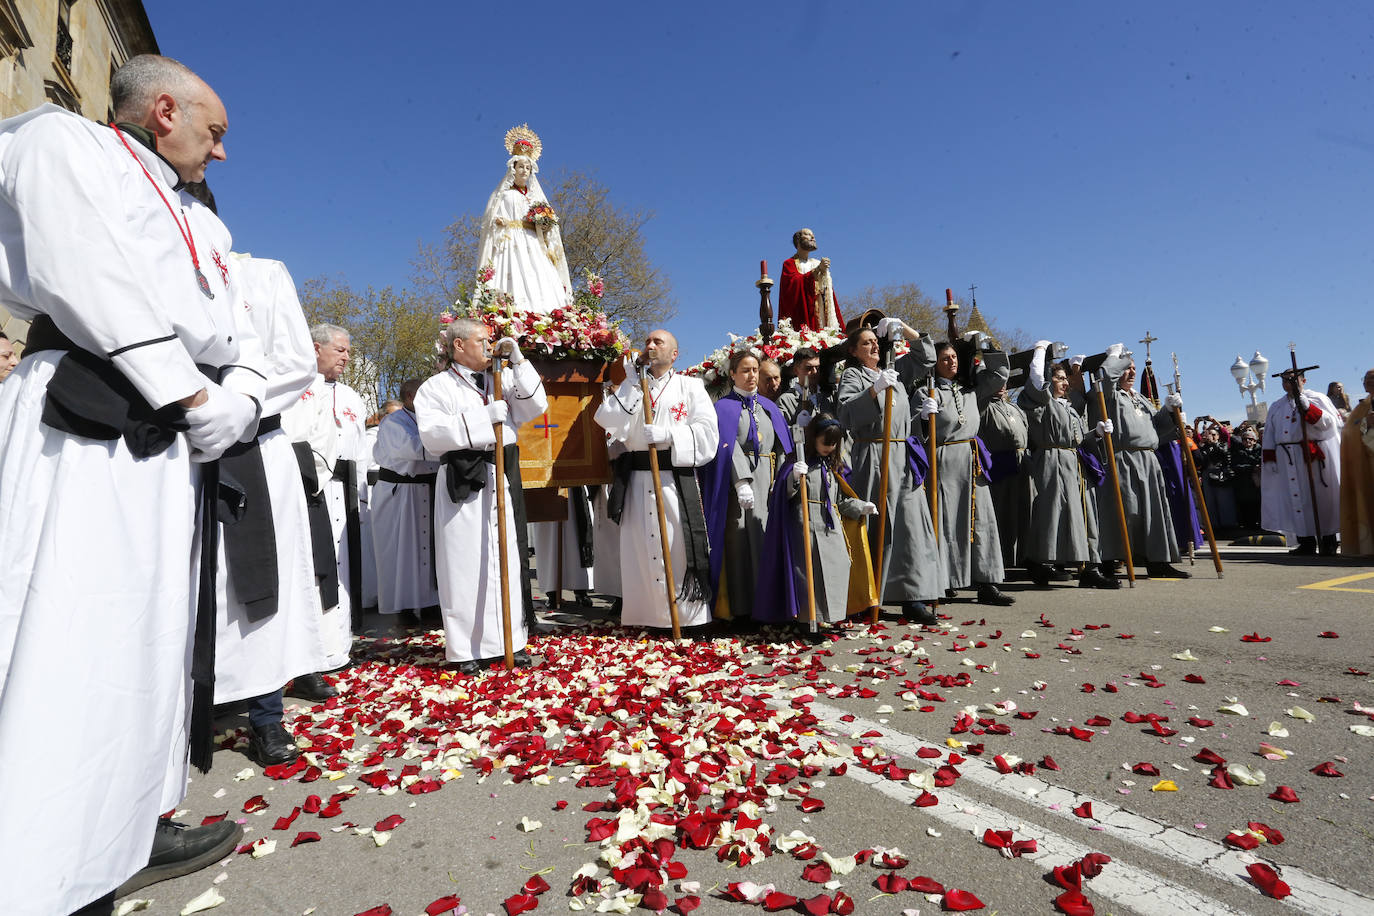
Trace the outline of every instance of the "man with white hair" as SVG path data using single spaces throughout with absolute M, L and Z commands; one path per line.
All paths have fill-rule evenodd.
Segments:
M 316 490 L 312 495 L 322 500 L 328 511 L 335 566 L 333 570 L 316 569 L 317 576 L 337 577 L 337 601 L 322 600 L 324 619 L 323 634 L 327 664 L 335 669 L 349 662 L 353 631 L 362 624 L 362 555 L 361 507 L 369 500 L 365 477 L 366 411 L 360 395 L 340 379 L 351 357 L 351 337 L 346 328 L 324 322 L 311 328 L 318 375 L 296 404 L 282 413 L 282 425 L 293 442 L 307 442 L 312 453 Z M 318 673 L 297 678 L 287 694 L 320 703 L 335 695 L 335 689 Z
M 0 391 L 0 553 L 9 565 L 0 583 L 0 836 L 21 837 L 0 860 L 0 880 L 8 914 L 111 913 L 115 887 L 156 858 L 159 866 L 177 875 L 228 854 L 240 831 L 234 824 L 182 830 L 157 820 L 165 799 L 184 790 L 189 677 L 205 660 L 191 638 L 197 600 L 191 589 L 200 467 L 255 433 L 260 412 L 261 367 L 241 366 L 244 344 L 227 297 L 214 298 L 200 254 L 188 236 L 187 219 L 175 192 L 186 182 L 201 181 L 210 161 L 225 159 L 226 107 L 210 87 L 185 66 L 167 58 L 147 54 L 128 61 L 111 79 L 115 124 L 100 125 L 49 104 L 0 123 L 0 296 L 13 313 L 32 322 L 25 359 Z M 35 738 L 52 731 L 51 710 L 62 709 L 63 728 L 103 755 L 100 779 L 93 779 L 84 753 L 46 754 L 41 780 L 33 777 Z M 203 717 L 192 721 L 191 741 L 201 762 L 208 756 Z

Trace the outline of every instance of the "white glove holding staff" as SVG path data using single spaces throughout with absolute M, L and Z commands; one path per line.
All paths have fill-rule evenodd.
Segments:
M 809 467 L 804 461 L 798 460 L 793 464 L 792 473 L 794 480 L 800 481 L 809 471 Z
M 506 421 L 509 415 L 509 405 L 503 400 L 497 400 L 485 406 L 486 411 L 493 426 L 501 425 Z
M 1164 398 L 1162 406 L 1167 409 L 1177 409 L 1181 410 L 1183 406 L 1183 401 L 1180 394 L 1174 392 L 1169 394 Z
M 654 425 L 645 426 L 645 439 L 648 444 L 655 447 L 668 444 L 671 440 L 670 430 L 665 427 Z
M 493 350 L 493 356 L 505 356 L 513 366 L 521 364 L 525 359 L 518 347 L 516 340 L 510 337 L 503 337 L 498 341 Z
M 861 517 L 867 517 L 876 515 L 878 511 L 876 504 L 872 502 L 865 502 L 860 505 L 859 510 Z
M 1095 430 L 1099 439 L 1104 439 L 1111 435 L 1114 431 L 1114 425 L 1110 419 L 1104 419 L 1096 424 Z
M 873 389 L 875 393 L 880 394 L 889 389 L 893 389 L 897 387 L 899 383 L 899 377 L 896 369 L 888 368 L 880 371 L 873 384 Z
M 928 418 L 940 412 L 940 404 L 938 400 L 927 394 L 921 402 L 920 409 L 920 415 L 923 420 Z
M 906 324 L 900 318 L 890 317 L 881 318 L 875 330 L 876 335 L 880 338 L 886 337 L 894 342 L 904 336 L 908 329 Z
M 752 509 L 755 504 L 755 496 L 751 486 L 748 482 L 742 481 L 736 485 L 736 489 L 738 501 L 742 509 Z

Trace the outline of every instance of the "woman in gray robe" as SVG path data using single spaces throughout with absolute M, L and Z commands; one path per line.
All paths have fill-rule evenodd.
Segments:
M 1047 387 L 1043 355 L 1048 341 L 1037 342 L 1036 349 L 1019 401 L 1026 413 L 1030 440 L 1036 448 L 1027 468 L 1037 494 L 1031 511 L 1030 534 L 1023 548 L 1032 580 L 1042 588 L 1049 587 L 1054 565 L 1086 565 L 1079 582 L 1082 587 L 1119 588 L 1117 579 L 1105 575 L 1093 564 L 1097 536 L 1096 503 L 1082 468 L 1079 446 L 1092 445 L 1113 431 L 1111 421 L 1100 421 L 1093 430 L 1068 401 L 1069 381 L 1065 365 L 1054 365 Z
M 993 467 L 1001 470 L 1002 475 L 989 484 L 1001 542 L 1004 567 L 1023 566 L 1025 562 L 1024 547 L 1028 538 L 1034 487 L 1025 465 L 1029 458 L 1027 418 L 1021 407 L 1010 399 L 1005 384 L 989 397 L 980 397 L 981 438 L 991 454 Z
M 930 625 L 937 621 L 932 606 L 948 585 L 948 574 L 935 533 L 923 482 L 917 481 L 908 466 L 908 451 L 915 451 L 907 440 L 912 432 L 908 387 L 917 376 L 927 374 L 935 356 L 932 339 L 914 331 L 898 319 L 883 318 L 877 332 L 890 337 L 905 336 L 911 345 L 908 353 L 897 359 L 891 368 L 879 369 L 879 344 L 874 329 L 864 327 L 852 333 L 847 343 L 849 354 L 838 388 L 839 417 L 852 438 L 850 482 L 859 496 L 876 504 L 880 498 L 887 500 L 883 550 L 878 581 L 880 603 L 899 602 L 907 620 Z M 886 494 L 880 494 L 885 399 L 887 390 L 893 392 Z M 878 516 L 873 516 L 868 531 L 869 547 L 876 552 L 879 538 Z M 925 461 L 924 449 L 920 450 L 920 460 Z
M 975 387 L 966 386 L 958 378 L 959 358 L 952 343 L 942 341 L 936 348 L 936 359 L 931 371 L 934 377 L 934 399 L 938 404 L 936 427 L 941 545 L 947 559 L 950 590 L 976 586 L 978 603 L 1006 606 L 1016 601 L 997 587 L 1005 578 L 998 524 L 988 486 L 983 450 L 976 438 L 980 429 L 979 396 L 986 397 L 1004 385 L 1010 373 L 1006 354 L 987 350 L 975 376 Z

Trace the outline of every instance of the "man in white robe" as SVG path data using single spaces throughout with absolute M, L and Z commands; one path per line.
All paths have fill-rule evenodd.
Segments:
M 512 463 L 518 468 L 517 428 L 547 411 L 547 399 L 540 377 L 509 337 L 501 339 L 494 350 L 509 355 L 510 367 L 501 370 L 502 394 L 496 399 L 489 332 L 482 322 L 462 317 L 448 325 L 441 335 L 448 367 L 422 384 L 415 398 L 415 413 L 424 449 L 443 457 L 435 516 L 438 589 L 446 643 L 446 658 L 462 674 L 476 674 L 483 663 L 505 655 L 499 525 L 496 510 L 496 486 L 505 489 L 506 583 L 513 653 L 516 665 L 531 666 L 521 586 L 526 564 L 518 549 L 517 520 L 509 479 L 497 480 L 494 462 L 497 427 L 503 430 L 503 458 L 509 475 Z
M 1343 422 L 1335 406 L 1324 394 L 1304 388 L 1306 377 L 1300 375 L 1295 385 L 1289 372 L 1282 375 L 1285 395 L 1270 405 L 1262 438 L 1263 458 L 1261 478 L 1261 524 L 1264 529 L 1283 532 L 1289 541 L 1297 540 L 1292 554 L 1335 556 L 1340 522 L 1340 437 Z M 1311 452 L 1307 462 L 1303 455 L 1303 424 Z M 1316 493 L 1315 513 L 1312 497 Z
M 0 835 L 13 839 L 0 861 L 0 881 L 7 914 L 110 913 L 115 887 L 148 864 L 156 835 L 166 866 L 228 853 L 240 832 L 235 824 L 183 830 L 157 824 L 166 794 L 185 783 L 185 721 L 192 664 L 194 534 L 200 461 L 210 461 L 256 429 L 260 391 L 239 352 L 250 344 L 235 328 L 229 302 L 201 286 L 199 256 L 188 240 L 175 188 L 202 179 L 208 162 L 224 158 L 225 108 L 211 88 L 175 60 L 142 54 L 117 71 L 110 86 L 118 131 L 49 105 L 0 123 L 0 297 L 13 314 L 33 322 L 24 359 L 0 392 L 0 552 L 8 566 L 0 582 Z M 62 709 L 62 728 L 83 743 L 74 751 L 33 757 L 35 736 L 52 732 L 52 709 Z M 93 778 L 85 749 L 100 755 L 100 778 Z M 181 415 L 189 427 L 184 437 L 169 426 Z M 118 395 L 97 403 L 98 390 Z
M 409 379 L 400 387 L 402 408 L 386 416 L 378 426 L 373 456 L 378 466 L 378 480 L 374 486 L 371 505 L 377 566 L 379 612 L 385 615 L 401 614 L 404 623 L 419 626 L 421 612 L 439 604 L 434 556 L 433 508 L 439 455 L 428 452 L 421 441 L 415 413 L 415 396 L 423 380 Z
M 331 324 L 319 324 L 310 329 L 319 373 L 294 406 L 282 413 L 283 426 L 293 441 L 309 441 L 314 457 L 315 471 L 329 514 L 335 551 L 339 603 L 323 610 L 323 631 L 328 668 L 337 668 L 347 664 L 351 650 L 353 629 L 362 614 L 361 575 L 362 570 L 361 509 L 368 497 L 365 476 L 365 408 L 359 395 L 339 379 L 352 354 L 349 331 Z M 290 695 L 320 701 L 331 695 L 333 688 L 319 689 L 324 679 L 304 678 L 294 684 Z
M 619 526 L 621 569 L 622 621 L 625 626 L 671 627 L 664 570 L 663 553 L 652 475 L 648 468 L 648 448 L 658 448 L 664 512 L 680 627 L 701 626 L 711 621 L 709 569 L 700 569 L 706 532 L 697 532 L 690 516 L 701 513 L 699 493 L 681 494 L 684 485 L 695 489 L 694 470 L 708 464 L 720 443 L 715 411 L 701 380 L 672 371 L 678 352 L 676 337 L 664 330 L 654 330 L 647 337 L 643 355 L 648 366 L 652 424 L 645 425 L 640 378 L 631 358 L 626 359 L 627 378 L 613 391 L 609 391 L 595 414 L 596 422 L 627 449 L 620 461 L 629 463 L 627 476 L 619 478 L 624 502 L 618 507 L 614 494 L 608 512 L 613 515 L 620 508 Z M 699 576 L 707 575 L 705 589 Z
M 283 686 L 296 677 L 320 671 L 326 664 L 321 627 L 321 609 L 313 564 L 306 502 L 291 441 L 281 427 L 281 412 L 294 405 L 315 378 L 316 363 L 308 327 L 289 272 L 280 261 L 234 255 L 228 274 L 234 284 L 240 320 L 251 324 L 266 351 L 267 383 L 257 441 L 266 486 L 274 563 L 266 563 L 249 578 L 275 577 L 273 610 L 265 614 L 243 598 L 235 584 L 241 579 L 230 576 L 233 560 L 225 561 L 225 542 L 221 542 L 215 696 L 217 705 L 246 699 L 249 724 L 249 756 L 262 766 L 292 762 L 298 755 L 295 743 L 283 726 Z

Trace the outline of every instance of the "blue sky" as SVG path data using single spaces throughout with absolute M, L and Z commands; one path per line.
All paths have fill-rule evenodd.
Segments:
M 593 170 L 622 205 L 656 212 L 645 233 L 650 256 L 666 270 L 680 307 L 674 328 L 689 363 L 756 323 L 758 260 L 768 258 L 774 276 L 796 228 L 811 225 L 834 264 L 837 292 L 913 281 L 933 295 L 977 285 L 980 308 L 995 321 L 1090 352 L 1155 333 L 1157 366 L 1179 352 L 1189 414 L 1242 415 L 1242 401 L 1226 368 L 1259 347 L 1278 369 L 1292 339 L 1316 386 L 1338 378 L 1352 391 L 1373 361 L 1374 236 L 1370 233 L 1374 156 L 1374 5 L 1364 3 L 1191 2 L 674 4 L 236 3 L 230 16 L 209 5 L 144 0 L 160 46 L 207 77 L 230 109 L 229 159 L 208 174 L 239 249 L 286 261 L 298 282 L 322 274 L 361 287 L 406 284 L 417 241 L 435 241 L 454 217 L 481 209 L 504 169 L 504 130 L 527 121 L 544 139 L 543 167 Z

